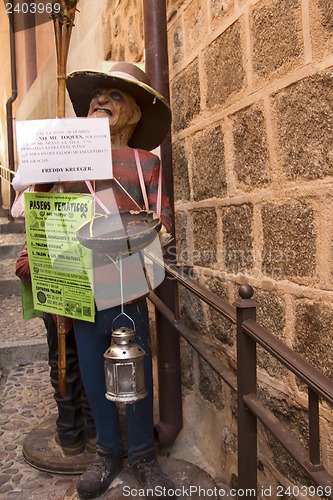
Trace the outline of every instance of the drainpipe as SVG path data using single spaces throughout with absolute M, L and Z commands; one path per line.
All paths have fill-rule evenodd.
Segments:
M 160 421 L 155 427 L 161 447 L 171 446 L 182 428 L 182 404 L 180 358 L 180 343 L 178 334 L 160 313 L 156 310 L 157 349 L 159 400 L 159 413 Z M 145 35 L 146 70 L 153 87 L 169 101 L 169 82 L 167 37 L 166 0 L 143 0 L 144 31 Z M 172 208 L 174 207 L 172 161 L 171 132 L 161 145 L 161 155 L 164 177 Z M 161 286 L 156 290 L 157 295 L 162 299 L 173 312 L 178 311 L 178 302 L 177 285 L 174 280 L 165 280 Z M 173 236 L 176 230 L 173 225 Z
M 14 16 L 13 12 L 9 13 L 10 35 L 10 53 L 11 75 L 11 79 L 12 93 L 11 97 L 7 100 L 6 105 L 7 134 L 8 153 L 8 157 L 9 169 L 15 171 L 14 143 L 13 124 L 13 103 L 16 99 L 18 94 L 17 91 L 16 66 L 15 40 L 14 25 Z M 15 192 L 11 184 L 10 189 L 9 205 L 10 209 L 15 196 Z M 13 216 L 12 218 L 9 208 L 9 219 L 13 221 Z M 1 203 L 2 201 L 2 194 L 1 196 Z

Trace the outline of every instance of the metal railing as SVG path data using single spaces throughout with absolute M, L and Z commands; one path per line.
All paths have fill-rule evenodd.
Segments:
M 259 491 L 257 483 L 257 424 L 259 420 L 318 487 L 324 498 L 333 498 L 333 476 L 326 470 L 321 462 L 319 404 L 320 400 L 325 400 L 332 408 L 333 404 L 333 382 L 263 327 L 256 322 L 256 309 L 259 304 L 253 298 L 253 288 L 246 284 L 239 287 L 239 297 L 234 307 L 192 279 L 180 268 L 172 264 L 163 263 L 168 276 L 184 287 L 236 326 L 237 330 L 237 376 L 216 354 L 216 343 L 208 342 L 182 322 L 177 311 L 173 313 L 155 293 L 151 292 L 150 299 L 158 311 L 173 329 L 185 339 L 211 367 L 231 389 L 237 392 L 238 408 L 238 490 L 255 492 L 255 499 Z M 304 446 L 296 436 L 273 413 L 257 395 L 257 359 L 256 348 L 257 344 L 280 362 L 308 387 L 308 447 Z
M 3 215 L 5 214 L 9 216 L 10 221 L 12 218 L 10 213 L 10 209 L 15 198 L 15 193 L 13 188 L 11 184 L 12 178 L 16 172 L 5 166 L 0 163 L 0 214 Z M 9 210 L 2 208 L 3 200 L 3 196 L 2 198 L 3 190 L 4 185 L 8 187 L 9 206 Z
M 1 164 L 0 165 L 0 173 L 1 181 L 3 180 L 9 183 L 11 183 L 11 175 L 15 175 L 15 172 Z

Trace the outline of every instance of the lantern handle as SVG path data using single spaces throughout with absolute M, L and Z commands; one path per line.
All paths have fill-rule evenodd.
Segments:
M 133 330 L 135 331 L 135 325 L 134 321 L 129 315 L 122 311 L 121 313 L 116 316 L 112 322 L 112 331 L 114 331 L 114 324 L 118 318 L 122 316 L 126 316 L 131 322 L 133 326 Z
M 115 330 L 113 326 L 116 320 L 121 316 L 125 316 L 131 321 L 133 326 L 133 330 L 135 331 L 135 324 L 133 319 L 128 315 L 124 312 L 124 307 L 123 286 L 123 273 L 122 260 L 122 256 L 120 253 L 117 257 L 116 261 L 119 265 L 120 280 L 121 304 L 121 311 L 119 315 L 115 317 L 112 323 L 112 331 Z

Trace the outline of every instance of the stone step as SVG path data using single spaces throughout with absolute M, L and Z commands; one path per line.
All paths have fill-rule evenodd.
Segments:
M 15 277 L 16 278 L 0 279 L 0 295 L 1 295 L 9 296 L 14 294 L 16 295 L 20 295 L 21 291 L 21 286 L 20 281 L 19 279 Z
M 16 259 L 20 251 L 22 250 L 23 244 L 19 243 L 20 244 L 10 244 L 8 245 L 4 244 L 0 244 L 0 259 L 7 259 L 11 258 Z
M 25 233 L 0 233 L 0 260 L 13 258 L 11 259 L 16 259 L 19 253 L 22 249 L 26 240 Z M 16 274 L 13 272 L 13 276 Z
M 0 233 L 0 294 L 7 296 L 14 294 L 20 294 L 20 281 L 15 274 L 15 268 L 16 260 L 25 242 L 25 234 L 21 233 Z
M 21 287 L 19 278 L 15 274 L 15 266 L 18 253 L 13 257 L 9 258 L 5 258 L 1 257 L 0 262 L 0 294 L 5 296 L 9 296 L 13 294 L 20 295 L 21 291 Z M 1 250 L 1 244 L 0 246 L 0 252 Z
M 4 234 L 9 233 L 13 234 L 20 233 L 25 233 L 25 224 L 24 220 L 10 220 L 6 217 L 1 217 L 0 215 L 0 234 Z
M 21 296 L 12 294 L 11 296 L 1 295 L 0 298 L 0 367 L 4 367 L 27 363 L 34 361 L 43 360 L 47 360 L 47 348 L 46 331 L 42 318 L 35 318 L 27 321 L 22 318 Z
M 0 246 L 4 245 L 6 246 L 15 245 L 19 245 L 23 246 L 26 240 L 26 238 L 25 233 L 0 233 Z
M 14 366 L 23 365 L 37 361 L 47 361 L 48 357 L 48 348 L 46 340 L 43 341 L 39 339 L 28 339 L 30 340 L 15 342 L 0 342 L 0 368 L 6 368 Z
M 15 274 L 15 266 L 17 257 L 25 242 L 24 224 L 13 221 L 12 223 L 0 218 L 0 367 L 2 368 L 39 361 L 46 361 L 48 352 L 45 327 L 42 318 L 37 318 L 27 321 L 23 319 L 21 303 L 21 286 L 19 278 Z

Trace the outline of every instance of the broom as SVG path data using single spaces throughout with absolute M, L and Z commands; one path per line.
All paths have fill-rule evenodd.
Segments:
M 78 0 L 59 0 L 56 5 L 60 5 L 60 9 L 56 11 L 53 3 L 53 8 L 52 17 L 54 25 L 57 65 L 57 90 L 56 113 L 57 118 L 65 118 L 65 112 L 66 78 L 66 71 L 69 48 L 70 40 L 75 17 L 76 7 Z M 66 324 L 66 318 L 57 314 L 58 353 L 58 369 L 59 391 L 62 396 L 66 396 L 66 335 L 67 331 Z M 59 191 L 63 190 L 60 187 Z

